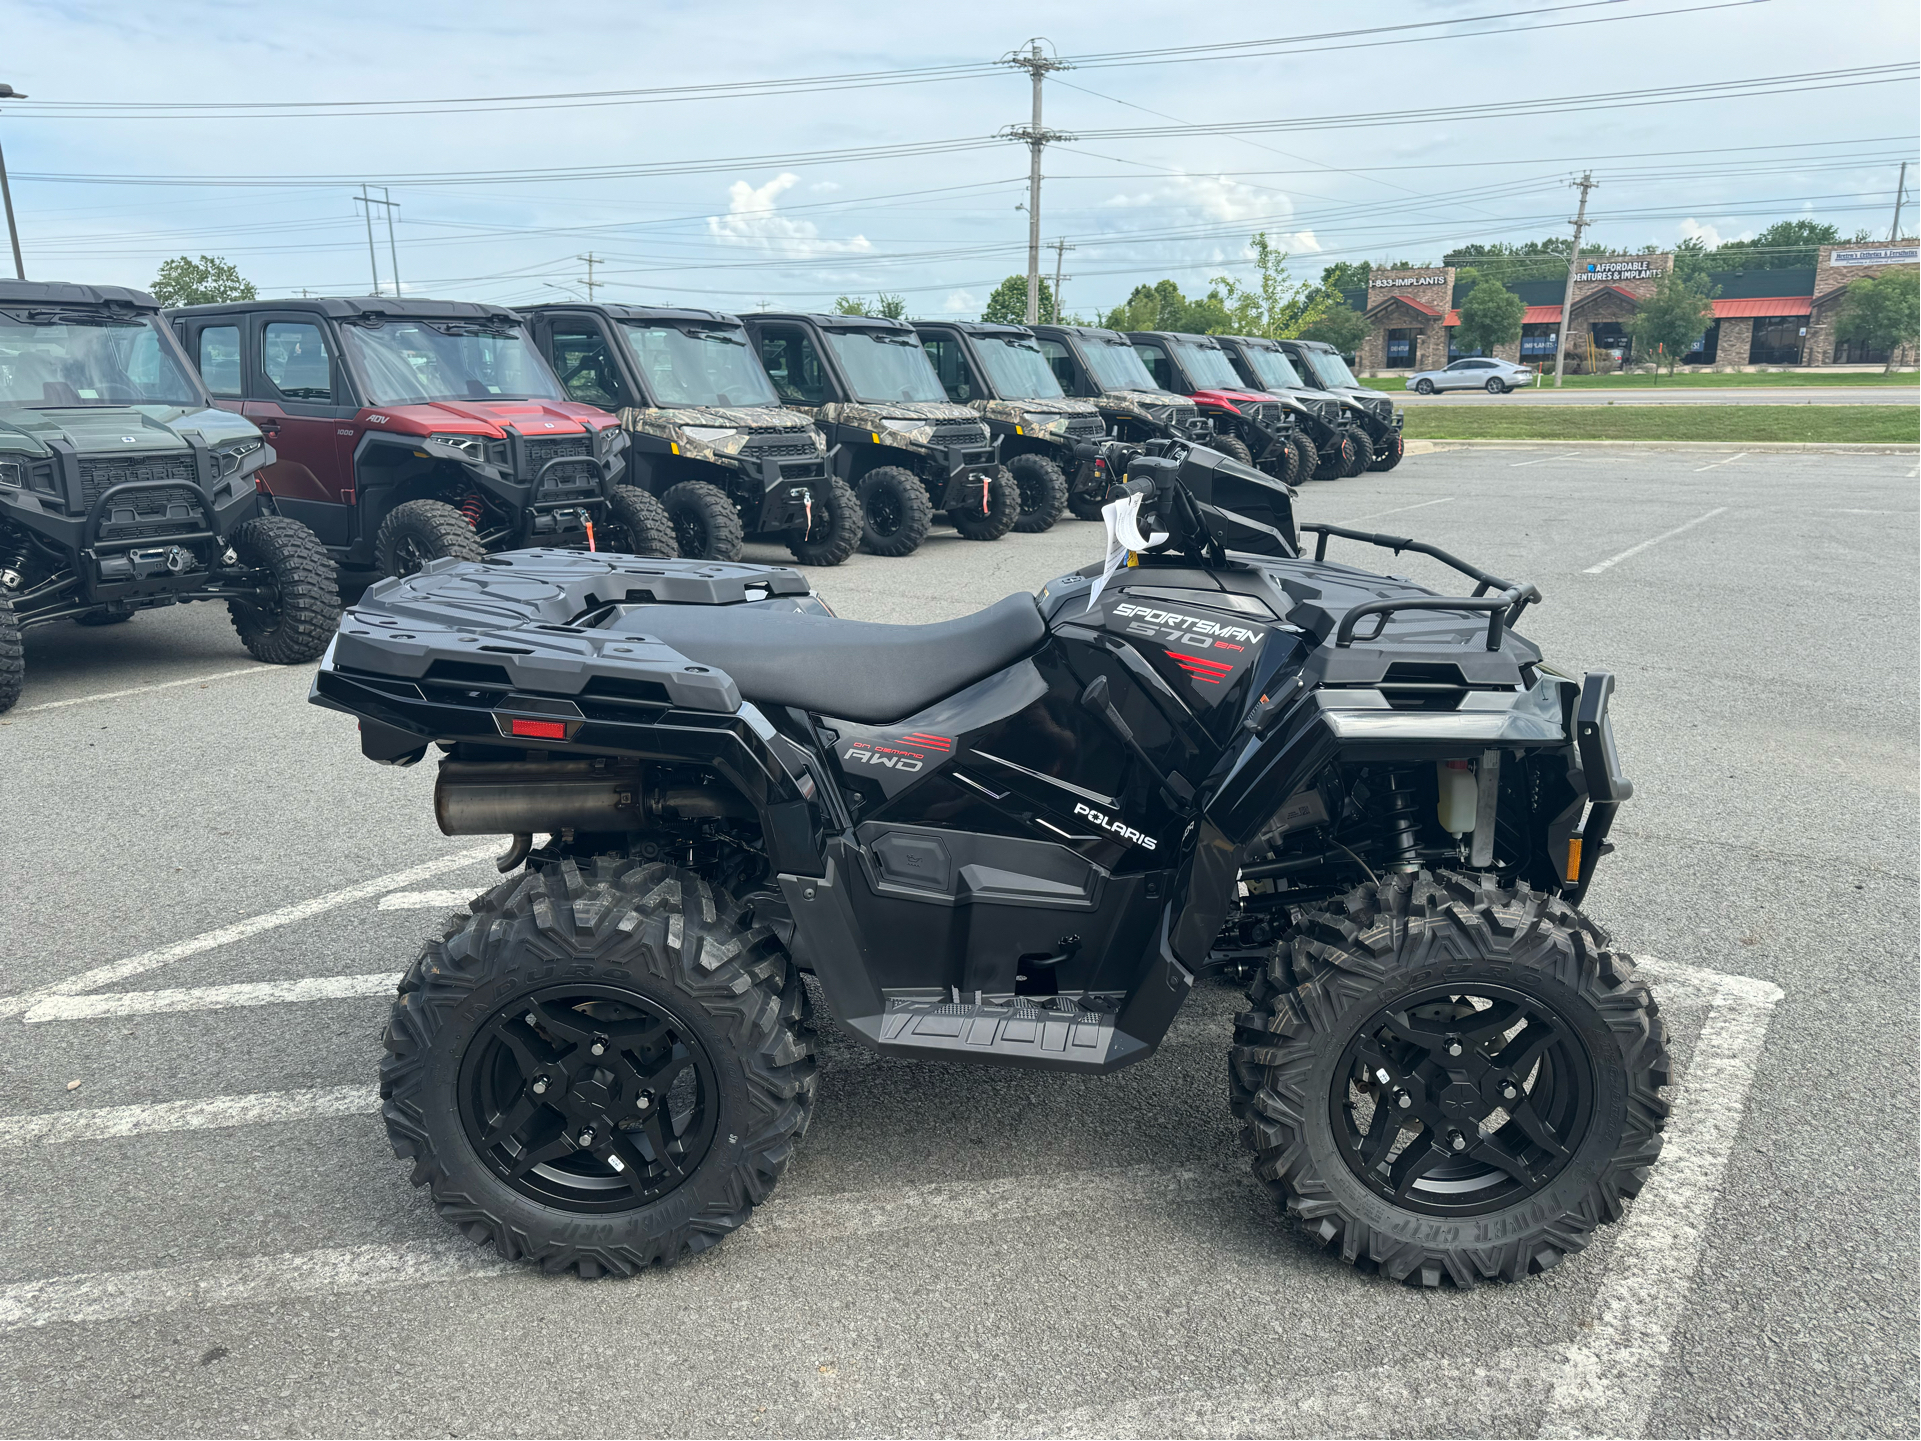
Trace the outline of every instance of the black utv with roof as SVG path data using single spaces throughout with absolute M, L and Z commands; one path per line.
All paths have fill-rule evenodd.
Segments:
M 853 554 L 861 540 L 858 505 L 846 482 L 830 473 L 829 447 L 806 417 L 782 406 L 738 317 L 707 310 L 563 303 L 528 308 L 535 339 L 572 400 L 618 414 L 630 440 L 625 456 L 627 482 L 658 497 L 673 526 L 680 556 L 691 559 L 736 560 L 746 539 L 784 543 L 804 564 L 837 565 Z
M 1307 447 L 1301 443 L 1297 423 L 1298 406 L 1284 396 L 1244 384 L 1224 347 L 1215 336 L 1169 332 L 1131 332 L 1126 335 L 1157 384 L 1170 392 L 1189 396 L 1213 429 L 1209 445 L 1290 485 L 1312 471 Z
M 1115 331 L 1083 326 L 1039 325 L 1030 328 L 1066 395 L 1089 399 L 1100 409 L 1112 437 L 1137 444 L 1156 439 L 1178 438 L 1206 444 L 1214 428 L 1189 397 L 1160 388 L 1125 335 Z M 1100 516 L 1100 503 L 1095 502 L 1089 519 Z
M 1300 477 L 1328 480 L 1354 476 L 1368 468 L 1367 455 L 1379 462 L 1369 434 L 1356 417 L 1347 397 L 1324 389 L 1300 375 L 1279 342 L 1262 337 L 1212 336 L 1248 386 L 1285 398 L 1295 409 L 1303 461 Z M 1373 468 L 1386 469 L 1398 462 L 1399 450 L 1394 448 L 1391 458 Z
M 1013 529 L 1020 512 L 1014 480 L 1001 466 L 996 443 L 982 417 L 948 399 L 911 325 L 874 316 L 762 312 L 742 317 L 782 403 L 812 419 L 833 449 L 835 473 L 853 488 L 862 509 L 862 548 L 881 556 L 905 556 L 921 545 L 937 511 L 966 539 L 996 541 Z
M 436 558 L 474 559 L 493 551 L 544 543 L 658 556 L 676 553 L 671 529 L 658 502 L 645 491 L 618 483 L 627 436 L 612 415 L 569 400 L 515 311 L 468 302 L 374 296 L 305 298 L 209 304 L 167 313 L 218 404 L 253 419 L 276 448 L 276 459 L 260 477 L 280 510 L 313 528 L 342 566 L 403 575 Z
M 1405 413 L 1395 407 L 1388 396 L 1364 386 L 1334 347 L 1322 341 L 1284 340 L 1277 343 L 1298 373 L 1339 397 L 1350 419 L 1365 435 L 1369 444 L 1364 469 L 1387 470 L 1398 464 L 1404 455 L 1403 426 Z
M 1014 529 L 1032 534 L 1050 529 L 1068 504 L 1071 487 L 1087 463 L 1076 455 L 1076 447 L 1105 437 L 1106 423 L 1099 408 L 1089 400 L 1068 398 L 1030 330 L 1019 326 L 981 322 L 915 322 L 915 327 L 949 398 L 979 413 L 1000 445 L 1000 454 L 1019 491 L 1021 510 Z
M 1259 1178 L 1307 1236 L 1349 1262 L 1419 1286 L 1521 1278 L 1556 1265 L 1638 1193 L 1660 1148 L 1669 1065 L 1655 1005 L 1631 963 L 1579 909 L 1630 785 L 1619 773 L 1604 672 L 1573 679 L 1513 629 L 1537 591 L 1410 540 L 1319 525 L 1313 558 L 1301 553 L 1287 487 L 1213 450 L 1165 441 L 1101 448 L 1128 551 L 954 622 L 892 626 L 837 619 L 796 570 L 530 550 L 378 584 L 344 619 L 313 699 L 357 718 L 364 755 L 404 766 L 437 752 L 436 817 L 444 833 L 510 836 L 503 884 L 477 898 L 403 973 L 379 1083 L 388 1137 L 449 1222 L 506 1256 L 590 1277 L 673 1262 L 713 1247 L 767 1199 L 806 1132 L 817 1094 L 807 972 L 847 1035 L 882 1056 L 1101 1075 L 1149 1058 L 1199 977 L 1257 963 L 1246 1008 L 1220 1040 L 1231 1102 Z M 1325 556 L 1329 539 L 1428 557 L 1474 586 L 1448 595 Z
M 341 611 L 334 565 L 317 539 L 256 489 L 256 478 L 276 457 L 251 421 L 216 408 L 163 321 L 153 296 L 121 287 L 0 280 L 0 712 L 17 701 L 25 677 L 22 630 L 67 619 L 89 626 L 128 622 L 140 611 L 195 600 L 225 601 L 243 645 L 260 660 L 289 665 L 315 660 L 330 641 Z

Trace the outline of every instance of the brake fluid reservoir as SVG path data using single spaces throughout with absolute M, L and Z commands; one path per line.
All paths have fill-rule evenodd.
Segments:
M 1457 837 L 1471 833 L 1476 829 L 1477 795 L 1476 778 L 1469 762 L 1464 760 L 1450 760 L 1437 764 L 1438 818 L 1442 828 Z

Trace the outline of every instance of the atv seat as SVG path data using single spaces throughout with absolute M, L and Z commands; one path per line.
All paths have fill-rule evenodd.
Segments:
M 885 724 L 902 720 L 1024 657 L 1044 639 L 1046 629 L 1033 595 L 1017 593 L 978 613 L 951 621 L 920 625 L 868 623 L 756 606 L 656 605 L 631 608 L 607 626 L 609 630 L 656 637 L 694 661 L 726 671 L 746 699 L 868 724 Z

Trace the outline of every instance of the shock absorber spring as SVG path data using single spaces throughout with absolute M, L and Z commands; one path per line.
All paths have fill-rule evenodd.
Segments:
M 459 508 L 472 529 L 477 531 L 484 512 L 484 503 L 478 491 L 469 490 L 463 499 Z
M 5 528 L 0 528 L 0 591 L 16 591 L 24 587 L 29 566 L 30 550 L 24 538 Z
M 1421 803 L 1421 798 L 1409 773 L 1397 769 L 1385 776 L 1385 790 L 1380 799 L 1381 818 L 1386 832 L 1385 839 L 1388 847 L 1395 854 L 1395 869 L 1410 871 L 1419 868 L 1419 827 L 1417 816 Z

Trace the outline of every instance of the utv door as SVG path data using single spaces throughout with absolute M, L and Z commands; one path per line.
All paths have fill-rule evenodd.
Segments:
M 813 340 L 805 328 L 797 324 L 776 322 L 757 326 L 763 363 L 782 403 L 790 408 L 813 409 L 834 400 L 825 366 Z
M 541 316 L 536 323 L 537 339 L 571 400 L 613 413 L 639 405 L 621 372 L 620 359 L 615 350 L 621 338 L 608 336 L 605 328 L 593 317 L 560 313 Z
M 1158 388 L 1174 393 L 1186 393 L 1181 378 L 1176 372 L 1172 361 L 1167 353 L 1160 345 L 1148 342 L 1134 342 L 1133 347 L 1145 365 Z
M 948 399 L 957 404 L 966 404 L 976 400 L 988 398 L 985 390 L 973 372 L 963 348 L 963 342 L 957 334 L 944 331 L 933 331 L 921 337 L 923 346 L 932 361 Z
M 276 453 L 276 461 L 260 474 L 281 513 L 305 523 L 330 549 L 347 550 L 357 539 L 351 460 L 356 409 L 348 392 L 344 372 L 329 337 L 311 313 L 249 314 L 245 368 L 247 394 L 241 412 L 256 422 Z

